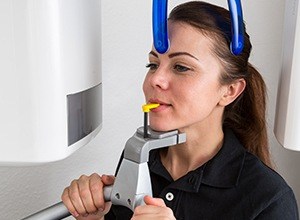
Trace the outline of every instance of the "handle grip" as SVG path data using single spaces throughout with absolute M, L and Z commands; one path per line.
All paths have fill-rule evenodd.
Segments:
M 68 210 L 63 203 L 62 201 L 40 211 L 22 219 L 23 220 L 42 220 L 40 219 L 47 220 L 60 220 L 65 218 L 71 215 Z M 111 199 L 111 194 L 113 186 L 112 184 L 111 186 L 107 186 L 103 188 L 104 198 L 106 202 L 110 201 Z

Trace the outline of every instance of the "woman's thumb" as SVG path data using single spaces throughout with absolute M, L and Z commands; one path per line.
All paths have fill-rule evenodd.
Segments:
M 145 201 L 146 205 L 152 205 L 162 207 L 166 207 L 164 200 L 160 198 L 154 198 L 150 196 L 145 196 L 144 199 L 144 203 Z
M 115 177 L 112 175 L 102 175 L 101 179 L 104 184 L 108 186 L 113 184 L 115 180 Z

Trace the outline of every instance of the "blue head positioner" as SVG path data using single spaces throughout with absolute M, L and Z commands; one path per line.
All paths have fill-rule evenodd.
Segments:
M 167 22 L 167 11 L 168 1 L 166 0 L 153 0 L 153 13 L 152 17 L 153 29 L 153 34 L 154 46 L 157 51 L 158 52 L 162 54 L 166 52 L 169 48 L 169 44 Z
M 168 38 L 167 21 L 167 12 L 168 0 L 153 0 L 153 34 L 154 46 L 157 51 L 162 54 L 166 52 L 169 48 L 170 43 Z M 243 17 L 241 4 L 240 0 L 228 0 L 228 4 L 231 17 L 232 33 L 232 37 L 230 45 L 231 52 L 235 55 L 239 55 L 242 51 L 244 46 L 244 32 Z
M 234 55 L 238 55 L 242 52 L 244 45 L 244 31 L 243 16 L 241 4 L 240 0 L 228 0 L 228 4 L 231 17 L 232 35 L 231 43 L 230 45 L 231 51 Z

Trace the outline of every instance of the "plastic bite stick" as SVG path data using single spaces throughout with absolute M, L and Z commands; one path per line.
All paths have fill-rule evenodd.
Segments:
M 150 110 L 156 108 L 160 106 L 160 104 L 156 103 L 149 103 L 151 104 L 146 104 L 142 106 L 142 107 L 144 114 L 144 138 L 147 138 L 148 136 L 148 112 L 150 112 Z

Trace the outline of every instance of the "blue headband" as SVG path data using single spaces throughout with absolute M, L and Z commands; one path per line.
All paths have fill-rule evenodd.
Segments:
M 162 54 L 166 52 L 169 48 L 170 43 L 168 38 L 167 21 L 167 12 L 168 0 L 153 0 L 153 12 L 152 16 L 153 30 L 153 36 L 154 46 L 157 51 Z M 244 45 L 244 33 L 243 16 L 241 4 L 240 0 L 228 0 L 228 4 L 231 18 L 231 26 L 232 36 L 230 44 L 230 48 L 233 55 L 238 55 L 242 52 Z

